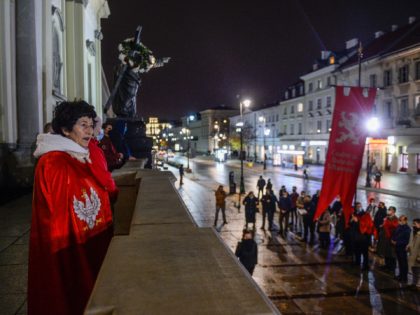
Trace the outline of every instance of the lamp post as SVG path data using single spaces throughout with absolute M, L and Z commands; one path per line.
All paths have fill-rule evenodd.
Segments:
M 368 137 L 367 139 L 366 137 L 367 149 L 366 169 L 366 178 L 365 187 L 371 187 L 370 168 L 370 139 L 372 139 Z M 366 126 L 369 132 L 376 132 L 379 128 L 379 121 L 377 117 L 372 117 L 367 121 L 367 125 Z
M 266 170 L 266 161 L 267 157 L 266 152 L 266 127 L 265 129 L 266 123 L 266 118 L 264 116 L 260 116 L 259 119 L 260 122 L 263 123 L 263 145 L 264 149 L 263 164 L 263 169 Z
M 189 127 L 189 125 L 190 121 L 194 121 L 194 115 L 190 115 L 188 116 L 187 117 L 187 126 L 186 130 L 187 136 L 187 169 L 189 170 L 190 150 L 190 145 L 191 131 Z
M 240 194 L 238 195 L 245 193 L 244 181 L 243 172 L 243 129 L 244 125 L 243 120 L 243 106 L 248 107 L 250 106 L 251 102 L 251 101 L 247 99 L 240 102 L 240 111 L 241 121 L 240 128 L 241 126 L 240 137 L 240 156 L 241 166 L 240 185 Z

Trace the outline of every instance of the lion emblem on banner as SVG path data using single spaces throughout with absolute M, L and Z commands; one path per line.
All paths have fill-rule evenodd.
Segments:
M 338 143 L 342 143 L 348 141 L 355 145 L 359 145 L 360 137 L 361 133 L 360 126 L 360 117 L 357 113 L 351 112 L 347 114 L 347 113 L 343 111 L 340 116 L 339 127 L 341 128 L 339 131 L 339 137 L 335 141 Z

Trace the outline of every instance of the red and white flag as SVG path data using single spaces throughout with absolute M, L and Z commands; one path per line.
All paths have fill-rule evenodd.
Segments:
M 336 100 L 332 124 L 332 131 L 330 137 L 321 191 L 314 219 L 318 218 L 338 195 L 340 196 L 344 214 L 347 223 L 352 212 L 352 201 L 356 190 L 356 186 L 362 162 L 367 133 L 366 126 L 366 122 L 370 115 L 376 95 L 376 88 L 346 87 L 338 86 L 336 89 Z

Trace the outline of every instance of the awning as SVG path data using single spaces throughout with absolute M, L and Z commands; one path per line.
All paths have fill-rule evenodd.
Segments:
M 420 154 L 420 143 L 412 143 L 414 144 L 410 144 L 407 148 L 406 152 L 409 154 Z

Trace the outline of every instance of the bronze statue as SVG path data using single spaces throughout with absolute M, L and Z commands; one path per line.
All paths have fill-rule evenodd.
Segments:
M 116 72 L 116 80 L 110 96 L 104 108 L 105 114 L 109 110 L 110 106 L 117 117 L 124 118 L 136 118 L 136 97 L 141 81 L 141 74 L 146 73 L 154 68 L 161 67 L 170 60 L 170 58 L 156 59 L 153 55 L 152 51 L 140 42 L 140 36 L 142 28 L 138 26 L 134 38 L 128 38 L 118 45 L 120 64 Z

